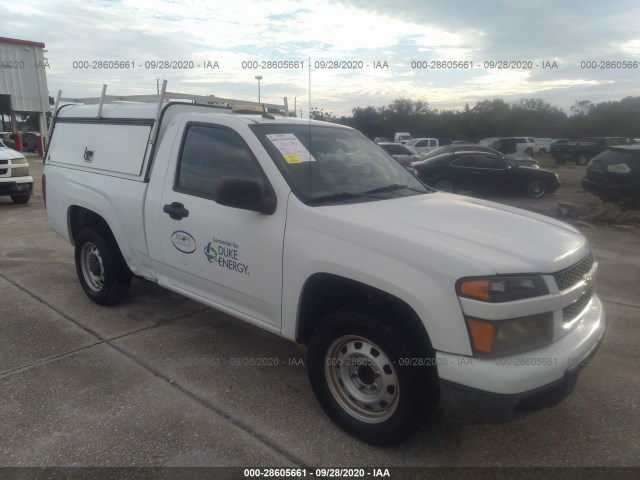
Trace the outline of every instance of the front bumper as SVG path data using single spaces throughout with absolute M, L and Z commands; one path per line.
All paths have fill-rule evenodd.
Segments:
M 483 359 L 440 352 L 436 353 L 441 392 L 441 398 L 445 416 L 452 421 L 465 424 L 506 422 L 540 409 L 556 405 L 572 392 L 581 368 L 589 364 L 602 342 L 606 328 L 606 316 L 599 298 L 594 294 L 589 308 L 576 320 L 577 324 L 571 331 L 546 347 L 506 357 Z
M 5 181 L 0 181 L 0 196 L 13 195 L 31 195 L 33 188 L 33 181 L 32 177 L 25 177 L 25 180 L 22 180 L 22 178 L 18 179 L 14 176 L 15 180 Z
M 557 405 L 573 391 L 580 371 L 591 362 L 602 343 L 603 335 L 599 340 L 583 358 L 567 369 L 561 379 L 533 390 L 516 394 L 500 394 L 484 391 L 445 381 L 440 381 L 440 391 L 445 417 L 451 422 L 463 424 L 479 424 L 502 423 L 514 420 L 536 411 Z
M 605 200 L 630 200 L 637 197 L 640 197 L 640 185 L 636 184 L 622 183 L 607 183 L 595 181 L 586 177 L 582 181 L 582 187 L 586 192 L 591 193 Z

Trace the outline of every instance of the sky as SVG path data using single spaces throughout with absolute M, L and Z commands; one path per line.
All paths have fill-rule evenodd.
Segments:
M 566 111 L 579 99 L 596 103 L 640 95 L 640 3 L 636 0 L 591 0 L 558 2 L 545 0 L 503 1 L 352 0 L 272 0 L 208 0 L 36 0 L 25 2 L 4 2 L 0 19 L 0 36 L 42 42 L 46 45 L 48 89 L 52 97 L 61 89 L 64 97 L 99 96 L 103 84 L 108 84 L 107 93 L 121 95 L 156 93 L 158 79 L 166 79 L 170 91 L 258 101 L 258 76 L 262 76 L 259 95 L 264 102 L 281 103 L 284 96 L 306 118 L 311 106 L 339 116 L 349 116 L 353 107 L 384 106 L 401 97 L 425 101 L 434 109 L 461 109 L 487 99 L 501 98 L 509 102 L 524 98 L 540 98 Z M 128 67 L 115 69 L 113 62 L 130 62 Z

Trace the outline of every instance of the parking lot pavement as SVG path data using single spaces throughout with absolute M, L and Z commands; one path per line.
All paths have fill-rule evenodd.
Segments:
M 607 308 L 609 326 L 603 346 L 592 364 L 581 373 L 575 392 L 558 406 L 505 425 L 456 426 L 444 422 L 439 411 L 419 433 L 399 446 L 381 449 L 361 443 L 334 427 L 316 403 L 306 377 L 304 349 L 148 282 L 135 280 L 130 300 L 116 307 L 101 307 L 88 300 L 76 279 L 72 247 L 48 230 L 39 184 L 42 164 L 30 158 L 37 188 L 29 205 L 13 205 L 9 199 L 0 198 L 0 348 L 0 466 L 290 466 L 640 466 L 640 329 L 637 324 L 640 312 L 640 248 L 637 235 L 597 228 L 585 229 L 601 264 L 597 286 Z

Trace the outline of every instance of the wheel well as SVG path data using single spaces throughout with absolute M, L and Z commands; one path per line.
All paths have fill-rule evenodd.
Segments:
M 86 227 L 91 227 L 98 231 L 102 232 L 113 238 L 113 235 L 109 226 L 103 217 L 88 209 L 78 206 L 70 206 L 68 214 L 68 221 L 70 237 L 74 245 L 79 232 Z
M 314 329 L 323 317 L 336 309 L 355 303 L 366 304 L 389 313 L 393 314 L 394 320 L 401 322 L 403 327 L 412 338 L 418 338 L 421 344 L 431 348 L 431 343 L 427 333 L 420 319 L 413 309 L 404 301 L 386 292 L 354 280 L 330 274 L 322 273 L 311 276 L 305 284 L 301 298 L 298 314 L 298 325 L 296 339 L 297 343 L 307 343 Z

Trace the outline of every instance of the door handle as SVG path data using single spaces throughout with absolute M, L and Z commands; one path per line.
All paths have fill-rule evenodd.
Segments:
M 174 202 L 170 204 L 165 204 L 163 208 L 163 212 L 169 214 L 170 218 L 176 220 L 180 220 L 185 217 L 188 217 L 189 213 L 189 210 L 185 208 L 183 204 L 178 202 Z

